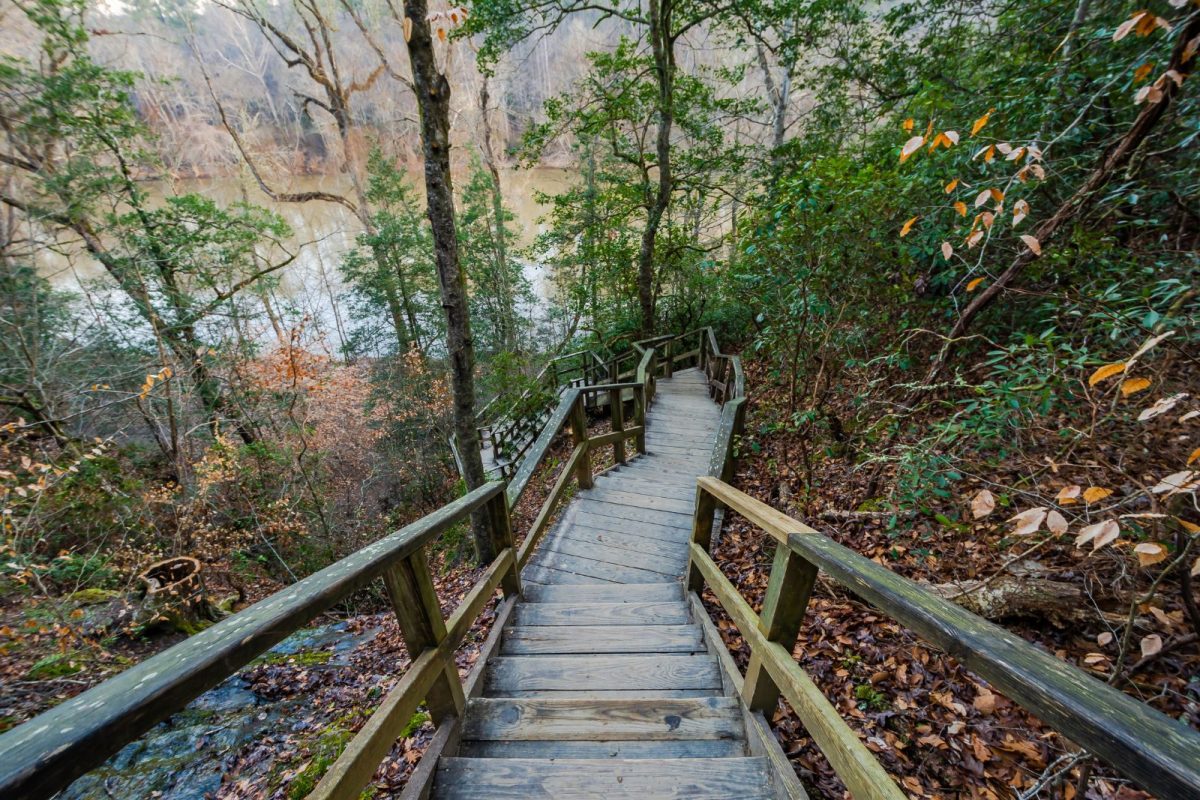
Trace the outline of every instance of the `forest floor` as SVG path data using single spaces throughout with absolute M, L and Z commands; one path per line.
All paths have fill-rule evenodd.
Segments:
M 1078 798 L 1080 770 L 1091 777 L 1086 797 L 1102 800 L 1139 800 L 1149 797 L 1106 768 L 1073 758 L 1078 748 L 939 651 L 829 581 L 820 580 L 793 654 L 912 798 L 1014 798 L 1032 790 L 1048 771 L 1065 770 L 1062 786 L 1032 796 Z M 881 514 L 877 498 L 864 505 L 870 472 L 848 456 L 831 455 L 774 424 L 786 416 L 786 387 L 773 385 L 762 363 L 747 364 L 751 400 L 734 483 L 739 489 L 803 521 L 846 546 L 914 580 L 938 584 L 1025 572 L 1079 585 L 1096 604 L 1090 623 L 1038 615 L 994 620 L 1102 680 L 1109 680 L 1117 643 L 1097 644 L 1111 629 L 1100 614 L 1114 608 L 1106 590 L 1127 578 L 1129 554 L 1110 549 L 1082 560 L 1070 537 L 1046 540 L 1033 558 L 1018 558 L 1033 542 L 1012 536 L 1004 514 L 974 522 L 965 502 L 980 487 L 1011 484 L 1016 474 L 1043 474 L 1042 484 L 1057 480 L 1042 459 L 1062 445 L 1050 440 L 988 470 L 990 481 L 970 479 L 953 497 L 934 498 L 913 518 Z M 1140 610 L 1168 639 L 1168 645 L 1152 657 L 1130 659 L 1125 690 L 1157 709 L 1200 729 L 1200 647 L 1186 624 L 1177 596 L 1167 596 Z M 760 608 L 773 556 L 772 539 L 735 514 L 729 514 L 715 553 L 716 561 L 756 608 Z M 778 737 L 813 796 L 841 798 L 845 790 L 792 711 L 782 701 L 774 719 Z M 708 596 L 706 600 L 727 643 L 745 668 L 749 652 L 732 623 Z M 822 520 L 823 511 L 856 511 L 865 506 L 875 512 L 834 522 Z M 798 454 L 806 447 L 813 452 L 808 475 Z M 845 420 L 853 416 L 849 407 L 831 409 Z M 881 484 L 886 489 L 892 476 L 886 469 Z

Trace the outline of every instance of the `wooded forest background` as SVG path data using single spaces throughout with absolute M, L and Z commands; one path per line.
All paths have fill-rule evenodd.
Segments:
M 474 419 L 481 409 L 548 402 L 533 378 L 552 357 L 587 346 L 626 350 L 636 338 L 712 325 L 747 361 L 750 408 L 736 484 L 878 561 L 1015 630 L 1193 727 L 1200 725 L 1199 507 L 1200 113 L 1193 77 L 1200 47 L 1200 1 L 910 0 L 688 0 L 481 0 L 463 7 L 413 0 L 0 1 L 0 731 L 411 520 L 485 480 Z M 835 593 L 818 598 L 795 653 L 915 797 L 1147 797 L 937 655 Z M 202 564 L 211 606 L 205 619 L 169 618 L 137 601 L 146 567 L 175 556 Z M 760 595 L 772 554 L 749 527 L 732 518 L 718 554 L 747 596 Z M 796 768 L 815 791 L 842 796 L 829 768 L 783 707 L 776 720 Z M 451 595 L 487 541 L 465 529 L 443 538 L 439 565 Z M 563 171 L 533 220 L 515 216 L 513 180 L 547 166 Z M 222 796 L 303 796 L 300 770 L 229 781 Z M 380 598 L 363 595 L 346 613 L 372 613 Z M 417 734 L 392 760 L 411 765 Z M 298 743 L 297 764 L 317 745 Z

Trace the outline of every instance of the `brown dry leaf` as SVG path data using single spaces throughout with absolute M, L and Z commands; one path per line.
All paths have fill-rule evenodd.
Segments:
M 1185 470 L 1165 477 L 1151 489 L 1152 493 L 1159 494 L 1165 493 L 1174 494 L 1188 489 L 1199 474 L 1191 470 Z
M 1149 407 L 1143 410 L 1137 417 L 1138 421 L 1147 421 L 1169 411 L 1182 400 L 1189 396 L 1187 393 L 1181 393 L 1165 398 L 1161 398 Z
M 1089 504 L 1094 503 L 1107 497 L 1113 493 L 1111 489 L 1095 486 L 1091 486 L 1084 491 L 1082 496 L 1085 502 Z
M 989 691 L 985 690 L 978 695 L 973 702 L 973 707 L 983 715 L 989 715 L 994 712 L 996 704 L 996 696 Z
M 1198 557 L 1194 563 L 1191 570 L 1189 574 L 1193 577 L 1200 576 L 1200 557 Z
M 1089 386 L 1094 386 L 1100 382 L 1108 378 L 1121 373 L 1125 370 L 1127 366 L 1126 362 L 1117 362 L 1102 366 L 1092 373 L 1088 381 Z
M 1113 633 L 1107 631 L 1100 633 L 1097 637 L 1097 643 L 1101 646 L 1106 646 L 1113 641 L 1114 637 Z
M 1134 551 L 1137 555 L 1140 566 L 1145 567 L 1158 563 L 1166 559 L 1168 555 L 1166 548 L 1162 544 L 1150 542 L 1142 542 L 1135 546 Z
M 949 261 L 953 253 L 953 248 L 949 242 L 943 242 L 941 246 L 941 251 L 945 260 Z
M 1075 541 L 1075 546 L 1081 548 L 1090 541 L 1093 546 L 1093 552 L 1116 540 L 1120 532 L 1119 524 L 1114 520 L 1106 520 L 1087 526 L 1081 530 Z
M 1122 382 L 1121 387 L 1121 395 L 1128 396 L 1144 390 L 1151 385 L 1151 380 L 1144 378 L 1131 378 Z
M 1008 520 L 1010 522 L 1016 522 L 1017 526 L 1013 531 L 1013 535 L 1029 535 L 1037 531 L 1047 516 L 1047 507 L 1037 507 L 1025 511 L 1018 514 Z
M 991 514 L 995 509 L 995 499 L 991 492 L 986 489 L 982 489 L 973 497 L 970 504 L 973 515 L 975 519 L 981 519 Z
M 991 190 L 985 189 L 978 194 L 974 202 L 974 206 L 978 208 L 984 205 L 992 197 Z
M 1041 246 L 1039 240 L 1033 236 L 1025 234 L 1020 236 L 1021 241 L 1025 244 L 1034 255 L 1041 255 Z
M 1080 485 L 1071 485 L 1062 488 L 1056 496 L 1056 501 L 1063 505 L 1074 504 L 1082 491 Z
M 1065 518 L 1056 510 L 1051 510 L 1047 516 L 1046 523 L 1049 531 L 1057 535 L 1064 533 L 1068 530 L 1069 525 Z
M 1157 634 L 1151 634 L 1141 639 L 1140 644 L 1141 653 L 1143 657 L 1148 657 L 1158 654 L 1162 649 L 1163 643 L 1161 637 Z

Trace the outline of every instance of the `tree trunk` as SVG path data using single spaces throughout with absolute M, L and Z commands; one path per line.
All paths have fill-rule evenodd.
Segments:
M 485 482 L 479 439 L 475 424 L 474 355 L 465 279 L 459 257 L 450 163 L 449 121 L 450 87 L 448 80 L 437 68 L 426 0 L 404 0 L 405 15 L 411 21 L 412 31 L 407 43 L 420 119 L 428 213 L 432 228 L 441 298 L 447 324 L 447 348 L 450 362 L 454 425 L 463 474 L 468 490 L 476 488 Z M 477 558 L 482 563 L 490 562 L 494 556 L 485 513 L 481 511 L 471 517 Z
M 658 180 L 653 200 L 647 210 L 647 219 L 639 250 L 638 273 L 638 289 L 642 336 L 652 336 L 655 329 L 655 283 L 654 252 L 659 226 L 670 203 L 673 186 L 670 140 L 674 119 L 673 95 L 675 71 L 674 41 L 671 34 L 671 0 L 651 0 L 649 4 L 649 30 L 658 89 L 658 127 L 656 141 Z
M 488 114 L 489 92 L 489 78 L 484 74 L 479 95 L 480 111 L 483 128 L 483 149 L 485 161 L 492 179 L 491 191 L 493 224 L 493 254 L 498 283 L 501 326 L 499 330 L 501 345 L 506 351 L 515 352 L 519 349 L 516 339 L 517 315 L 512 288 L 509 281 L 507 243 L 505 237 L 501 180 L 492 142 L 492 130 Z

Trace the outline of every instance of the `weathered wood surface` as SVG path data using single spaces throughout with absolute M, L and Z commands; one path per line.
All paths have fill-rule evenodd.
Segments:
M 471 700 L 466 717 L 463 737 L 475 740 L 568 740 L 583 741 L 708 739 L 713 738 L 739 738 L 744 736 L 740 702 L 730 696 L 712 698 L 664 700 L 655 702 L 595 700 L 565 700 L 541 698 Z
M 498 696 L 519 692 L 564 690 L 597 692 L 635 690 L 714 690 L 722 688 L 716 661 L 709 655 L 653 654 L 648 655 L 528 656 L 503 656 L 493 659 L 484 679 L 486 690 Z
M 571 626 L 531 626 L 511 627 L 505 632 L 501 652 L 506 655 L 534 654 L 649 653 L 702 652 L 704 648 L 700 628 L 690 624 L 681 625 Z
M 684 600 L 681 585 L 669 583 L 652 583 L 650 584 L 630 584 L 618 586 L 606 586 L 588 585 L 580 586 L 558 585 L 525 587 L 524 598 L 531 602 L 582 603 L 625 603 L 664 602 Z
M 504 490 L 503 484 L 493 481 L 428 516 L 273 595 L 39 716 L 32 724 L 22 725 L 0 736 L 0 795 L 7 799 L 49 797 L 83 773 L 96 766 L 158 722 L 183 708 L 188 702 L 350 594 L 381 575 Z
M 616 798 L 702 800 L 744 800 L 748 798 L 770 796 L 767 761 L 756 758 L 702 759 L 638 759 L 605 761 L 579 760 L 445 758 L 440 765 L 435 796 L 449 800 L 593 800 L 599 798 Z
M 520 626 L 588 625 L 676 625 L 690 622 L 689 608 L 683 600 L 666 602 L 592 603 L 527 603 L 521 605 L 515 610 L 513 624 Z
M 744 741 L 733 739 L 695 739 L 660 741 L 517 741 L 507 742 L 485 741 L 468 741 L 460 743 L 458 756 L 484 758 L 602 759 L 687 759 L 732 758 L 748 755 Z

